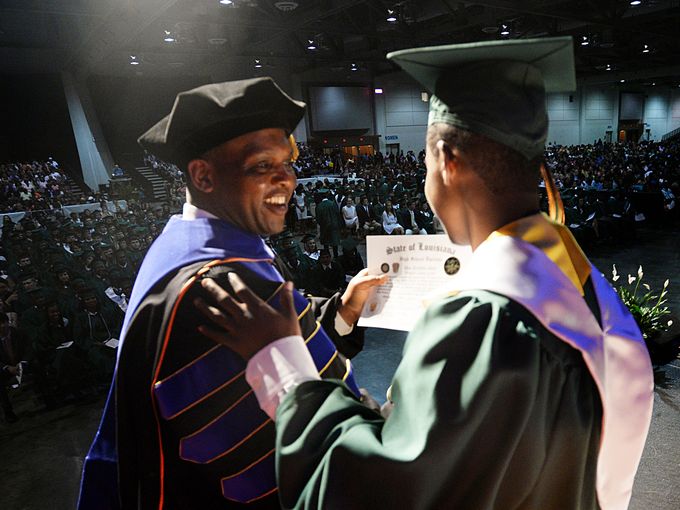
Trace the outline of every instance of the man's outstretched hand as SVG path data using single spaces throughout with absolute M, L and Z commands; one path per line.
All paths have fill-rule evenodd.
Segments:
M 374 287 L 386 283 L 388 277 L 385 275 L 376 276 L 368 274 L 368 269 L 365 268 L 355 275 L 350 281 L 347 288 L 341 298 L 341 304 L 338 308 L 338 312 L 347 324 L 355 324 L 359 319 L 365 303 Z
M 201 281 L 202 286 L 212 298 L 216 306 L 210 305 L 200 298 L 194 300 L 195 306 L 212 322 L 212 326 L 199 325 L 199 332 L 219 344 L 227 346 L 247 361 L 263 347 L 277 340 L 288 336 L 301 335 L 298 319 L 293 300 L 293 284 L 287 281 L 280 291 L 281 311 L 277 310 L 254 294 L 235 273 L 229 273 L 228 277 L 237 299 L 233 297 L 213 280 L 208 278 Z

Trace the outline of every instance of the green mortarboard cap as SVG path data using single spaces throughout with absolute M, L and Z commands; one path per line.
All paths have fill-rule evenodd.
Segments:
M 571 91 L 575 89 L 573 46 L 571 37 L 567 37 L 481 42 L 409 49 L 388 54 L 387 58 L 393 61 L 425 87 L 431 94 L 428 124 L 443 122 L 482 135 L 510 147 L 530 159 L 543 154 L 548 128 L 545 92 Z
M 138 139 L 139 144 L 165 161 L 176 163 L 182 167 L 192 159 L 229 140 L 250 132 L 268 128 L 283 128 L 288 135 L 294 130 L 304 114 L 305 103 L 294 100 L 281 90 L 270 77 L 210 84 L 179 93 L 176 98 L 171 112 Z

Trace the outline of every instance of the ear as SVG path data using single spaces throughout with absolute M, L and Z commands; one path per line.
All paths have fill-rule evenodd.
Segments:
M 459 164 L 459 157 L 460 155 L 458 149 L 452 147 L 445 141 L 440 139 L 436 144 L 437 150 L 437 169 L 440 171 L 442 180 L 445 185 L 449 185 L 458 170 Z
M 189 162 L 187 166 L 187 174 L 193 188 L 203 193 L 210 193 L 214 190 L 215 184 L 215 168 L 209 161 L 202 159 L 194 159 Z

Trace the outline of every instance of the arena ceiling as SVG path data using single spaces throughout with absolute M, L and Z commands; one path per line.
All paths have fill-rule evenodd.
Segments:
M 621 81 L 680 86 L 680 0 L 569 0 L 489 0 L 474 2 L 447 0 L 227 0 L 224 6 L 217 0 L 0 0 L 0 62 L 3 73 L 45 73 L 68 69 L 84 74 L 166 76 L 181 74 L 218 74 L 233 69 L 241 73 L 251 67 L 253 75 L 270 71 L 302 73 L 314 68 L 332 80 L 350 75 L 356 70 L 371 77 L 395 69 L 383 59 L 387 52 L 410 47 L 494 39 L 570 35 L 574 36 L 578 78 L 588 83 Z

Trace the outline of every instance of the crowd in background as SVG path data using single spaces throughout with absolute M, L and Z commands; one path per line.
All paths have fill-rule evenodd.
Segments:
M 50 209 L 82 201 L 82 197 L 70 193 L 65 185 L 66 177 L 55 160 L 50 158 L 44 162 L 29 162 L 0 164 L 0 212 L 21 211 L 39 209 Z
M 47 408 L 65 401 L 93 398 L 108 386 L 115 361 L 115 346 L 136 273 L 147 249 L 172 213 L 181 211 L 186 183 L 180 169 L 146 154 L 145 164 L 155 169 L 166 181 L 167 202 L 151 205 L 142 200 L 129 199 L 126 210 L 87 210 L 66 216 L 57 206 L 68 199 L 60 188 L 65 178 L 55 162 L 0 165 L 1 210 L 33 211 L 16 223 L 4 215 L 0 235 L 0 397 L 7 421 L 15 419 L 7 389 L 28 377 Z M 365 266 L 357 248 L 365 235 L 409 234 L 424 235 L 442 232 L 424 197 L 425 151 L 349 156 L 338 150 L 316 150 L 299 143 L 300 156 L 293 166 L 301 179 L 290 201 L 286 232 L 267 240 L 280 256 L 279 264 L 299 288 L 318 296 L 328 296 L 344 288 L 350 278 Z M 677 224 L 680 174 L 680 142 L 617 144 L 600 143 L 568 147 L 548 145 L 544 163 L 551 169 L 564 200 L 567 224 L 584 245 L 600 242 L 633 242 L 635 227 L 653 214 L 658 222 Z
M 135 277 L 147 248 L 162 229 L 171 212 L 166 204 L 153 209 L 147 203 L 127 202 L 127 210 L 86 210 L 66 216 L 61 210 L 39 211 L 27 214 L 15 224 L 8 215 L 3 217 L 0 246 L 0 364 L 1 370 L 0 399 L 7 421 L 13 421 L 15 417 L 7 391 L 7 385 L 17 385 L 28 378 L 45 406 L 50 408 L 68 401 L 96 398 L 110 383 L 122 321 Z

